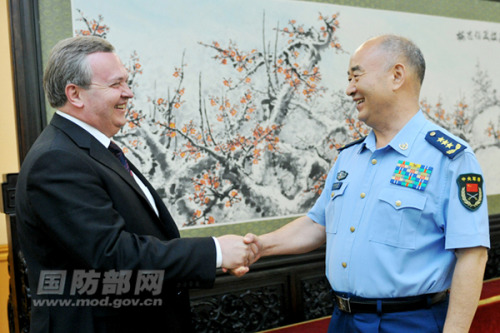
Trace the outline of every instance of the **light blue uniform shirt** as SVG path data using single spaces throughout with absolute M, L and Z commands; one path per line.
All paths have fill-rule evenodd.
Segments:
M 465 174 L 477 174 L 482 176 L 482 171 L 472 150 L 468 147 L 451 158 L 425 140 L 426 133 L 438 130 L 457 141 L 463 146 L 468 146 L 464 142 L 426 119 L 420 110 L 385 148 L 376 149 L 375 135 L 372 131 L 364 141 L 342 150 L 327 178 L 324 190 L 308 214 L 311 219 L 326 227 L 327 238 L 326 261 L 326 274 L 334 291 L 370 298 L 386 298 L 411 296 L 439 292 L 450 288 L 455 262 L 454 249 L 480 246 L 489 247 L 489 228 L 485 186 L 481 188 L 482 204 L 474 210 L 467 209 L 459 199 L 458 176 Z M 391 183 L 399 161 L 409 162 L 433 168 L 424 191 Z

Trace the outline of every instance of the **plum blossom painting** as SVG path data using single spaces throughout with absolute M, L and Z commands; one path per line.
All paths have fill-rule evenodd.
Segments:
M 74 35 L 96 35 L 111 41 L 129 72 L 129 82 L 135 97 L 129 102 L 128 123 L 114 138 L 125 148 L 126 156 L 151 180 L 181 228 L 266 219 L 303 214 L 310 209 L 321 192 L 327 173 L 336 160 L 338 147 L 368 134 L 369 128 L 357 120 L 355 106 L 345 92 L 349 57 L 362 42 L 379 34 L 392 33 L 408 37 L 421 47 L 427 62 L 427 71 L 421 95 L 421 109 L 432 120 L 468 141 L 476 153 L 484 170 L 487 194 L 500 194 L 500 185 L 495 175 L 500 158 L 500 66 L 496 63 L 500 56 L 500 24 L 485 22 L 318 3 L 283 0 L 194 0 L 173 1 L 71 0 Z

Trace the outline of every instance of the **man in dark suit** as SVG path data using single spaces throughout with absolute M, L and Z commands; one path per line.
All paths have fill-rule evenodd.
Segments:
M 62 41 L 53 48 L 44 77 L 44 87 L 49 101 L 58 111 L 34 144 L 23 163 L 18 180 L 16 195 L 16 213 L 21 247 L 26 259 L 32 299 L 31 318 L 31 332 L 192 332 L 187 287 L 212 287 L 217 267 L 228 269 L 244 266 L 242 273 L 254 256 L 251 246 L 245 244 L 241 236 L 229 235 L 216 238 L 180 238 L 178 228 L 156 192 L 136 168 L 121 155 L 121 151 L 115 147 L 112 153 L 112 138 L 126 122 L 127 102 L 133 95 L 127 84 L 128 74 L 114 50 L 113 46 L 103 39 L 95 37 L 74 37 Z

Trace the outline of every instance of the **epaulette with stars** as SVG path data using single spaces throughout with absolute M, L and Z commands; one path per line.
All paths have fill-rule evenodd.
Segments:
M 428 132 L 425 138 L 428 142 L 439 150 L 445 155 L 451 159 L 452 159 L 456 156 L 461 152 L 466 149 L 466 147 L 447 135 L 438 130 L 434 130 Z
M 340 152 L 345 149 L 352 146 L 357 144 L 363 141 L 366 137 L 363 137 L 359 139 L 343 145 L 341 147 L 337 148 L 338 152 Z

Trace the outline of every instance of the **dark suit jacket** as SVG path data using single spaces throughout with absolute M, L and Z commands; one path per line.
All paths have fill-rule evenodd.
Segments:
M 158 332 L 187 332 L 191 331 L 189 301 L 186 287 L 212 287 L 215 278 L 216 252 L 213 238 L 190 238 L 180 239 L 178 230 L 167 209 L 153 188 L 132 164 L 131 168 L 149 189 L 154 197 L 159 213 L 158 218 L 142 191 L 116 158 L 90 134 L 72 122 L 56 114 L 34 144 L 23 163 L 19 176 L 16 193 L 16 213 L 21 247 L 27 262 L 29 282 L 33 299 L 31 313 L 31 332 Z M 147 289 L 134 296 L 135 282 L 131 280 L 129 293 L 103 293 L 104 273 L 113 271 L 131 270 L 134 274 L 141 270 L 161 270 L 165 273 L 160 295 L 149 294 Z M 73 276 L 76 270 L 87 272 L 93 269 L 100 274 L 96 293 L 83 292 L 79 285 L 74 283 Z M 40 285 L 40 273 L 55 272 L 59 270 L 67 273 L 62 294 L 55 294 L 46 288 L 47 281 Z M 75 301 L 84 298 L 93 302 L 83 306 L 70 305 L 61 303 L 35 303 L 43 299 L 68 299 Z M 123 299 L 122 306 L 101 306 L 96 303 L 107 297 Z M 149 299 L 162 299 L 153 306 L 132 306 L 130 299 L 143 301 Z

